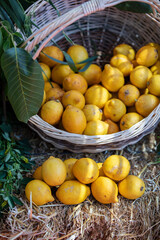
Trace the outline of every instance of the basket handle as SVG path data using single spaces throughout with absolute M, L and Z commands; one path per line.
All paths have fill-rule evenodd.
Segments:
M 26 40 L 25 45 L 26 43 L 28 44 L 25 49 L 29 52 L 33 50 L 33 49 L 38 43 L 42 42 L 33 57 L 33 59 L 36 59 L 41 51 L 51 39 L 68 26 L 81 18 L 85 16 L 87 16 L 98 11 L 104 10 L 107 7 L 111 7 L 123 2 L 126 2 L 126 0 L 91 0 L 89 1 L 84 3 L 73 9 L 61 16 L 53 20 L 51 23 L 47 24 L 37 31 Z M 141 2 L 149 4 L 152 7 L 154 14 L 159 13 L 160 13 L 160 4 L 159 0 L 138 0 L 138 2 Z M 130 0 L 128 1 L 132 1 L 134 0 Z M 33 39 L 32 41 L 30 40 Z

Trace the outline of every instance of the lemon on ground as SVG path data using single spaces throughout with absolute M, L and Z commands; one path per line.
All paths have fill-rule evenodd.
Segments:
M 65 92 L 62 98 L 62 103 L 64 107 L 64 108 L 68 106 L 69 105 L 71 105 L 81 109 L 83 109 L 85 105 L 85 99 L 82 93 L 77 90 L 71 90 L 66 92 Z
M 118 92 L 118 98 L 127 106 L 133 106 L 139 97 L 140 96 L 140 92 L 138 88 L 133 85 L 129 84 L 125 84 L 127 85 L 122 86 Z
M 88 69 L 83 72 L 80 72 L 80 73 L 86 80 L 89 86 L 91 85 L 98 84 L 99 84 L 101 80 L 100 79 L 102 71 L 100 67 L 99 66 L 95 64 L 91 64 L 88 68 Z
M 44 81 L 48 81 L 51 77 L 51 70 L 49 66 L 44 63 L 40 63 L 42 62 L 38 63 L 40 64 L 42 70 L 42 74 Z
M 78 159 L 73 166 L 72 171 L 74 175 L 81 183 L 88 184 L 96 180 L 99 175 L 99 172 L 97 164 L 93 159 L 89 158 L 80 158 L 82 159 Z
M 42 107 L 46 101 L 46 93 L 44 89 L 44 91 L 43 98 L 41 106 Z
M 107 89 L 100 85 L 94 85 L 90 87 L 89 87 L 86 92 L 85 94 L 85 98 L 86 104 L 90 104 L 95 105 L 100 108 L 103 108 L 105 104 L 108 100 L 109 99 L 111 98 L 111 95 Z
M 55 200 L 51 193 L 51 190 L 49 186 L 44 182 L 40 180 L 32 180 L 26 185 L 25 190 L 25 194 L 28 200 L 30 201 L 30 196 L 32 196 L 32 201 L 37 205 L 42 205 Z
M 79 204 L 86 200 L 86 199 L 90 194 L 90 188 L 84 184 L 79 182 L 80 181 L 74 180 L 70 180 L 66 181 L 60 186 L 56 192 L 56 196 L 60 202 L 61 201 L 64 204 L 70 205 Z
M 66 77 L 64 78 L 63 83 L 63 87 L 65 91 L 74 90 L 80 91 L 83 95 L 86 91 L 88 86 L 87 82 L 84 77 L 79 74 L 73 73 L 70 74 Z
M 128 57 L 128 58 L 131 62 L 135 57 L 135 50 L 130 45 L 126 44 L 122 43 L 124 44 L 120 44 L 116 46 L 113 50 L 113 55 L 122 54 Z
M 115 122 L 118 122 L 126 112 L 126 107 L 125 105 L 121 100 L 113 98 L 113 99 L 108 100 L 105 105 L 103 110 L 104 114 L 105 117 L 110 119 Z
M 143 89 L 147 87 L 147 81 L 151 78 L 152 74 L 151 70 L 148 68 L 144 66 L 138 66 L 134 68 L 130 75 L 130 82 L 135 86 L 140 89 Z
M 148 45 L 142 47 L 137 51 L 136 56 L 136 61 L 139 65 L 143 65 L 144 66 L 149 67 L 156 63 L 156 62 L 158 59 L 158 52 L 156 48 L 152 46 Z
M 76 65 L 77 68 L 81 68 L 84 64 L 76 64 L 79 63 L 87 59 L 88 57 L 88 53 L 84 46 L 78 45 L 72 45 L 67 51 L 68 55 L 69 54 L 73 61 Z
M 99 120 L 94 120 L 87 122 L 87 123 L 86 127 L 83 133 L 85 135 L 103 135 L 107 134 L 109 126 L 106 122 Z
M 136 176 L 132 175 L 128 175 L 126 178 L 119 182 L 118 186 L 118 190 L 120 194 L 124 197 L 128 199 L 136 199 L 140 197 L 144 194 L 145 190 L 145 184 L 143 180 Z
M 128 160 L 128 159 L 123 156 L 119 155 L 111 155 L 104 161 L 103 166 L 103 170 L 106 176 L 116 181 L 119 181 L 123 179 L 129 174 L 130 168 L 130 164 Z
M 42 176 L 41 169 L 42 171 L 42 166 L 38 166 L 40 167 L 37 167 L 33 174 L 33 178 L 35 179 L 42 180 Z
M 117 68 L 110 66 L 112 65 L 106 64 L 103 71 L 102 70 L 101 79 L 102 84 L 108 91 L 112 92 L 116 92 L 123 86 L 125 82 L 124 77 L 121 71 Z
M 51 88 L 47 91 L 46 96 L 46 101 L 53 100 L 57 100 L 61 101 L 63 96 L 65 92 L 63 89 L 56 87 L 58 88 L 53 87 L 55 88 Z
M 116 124 L 116 123 L 109 119 L 105 119 L 104 122 L 105 122 L 109 125 L 107 134 L 110 134 L 115 133 L 120 131 L 118 124 Z
M 64 60 L 64 56 L 62 52 L 58 47 L 54 46 L 46 46 L 48 47 L 44 47 L 40 53 L 39 57 L 39 61 L 44 63 L 48 65 L 48 66 L 52 68 L 54 66 L 58 64 L 60 64 L 53 60 L 48 57 L 49 56 L 56 59 L 62 61 Z M 47 54 L 48 56 L 46 56 Z
M 63 106 L 60 101 L 56 100 L 52 100 L 47 102 L 42 106 L 41 110 L 40 115 L 41 113 L 41 118 L 48 123 L 52 125 L 56 125 L 60 120 L 63 112 Z
M 115 182 L 109 178 L 104 176 L 99 176 L 91 185 L 91 191 L 94 198 L 101 203 L 105 204 L 114 203 L 118 202 L 118 197 L 117 199 L 118 192 L 118 188 Z
M 140 96 L 135 104 L 136 110 L 138 113 L 144 117 L 146 117 L 153 111 L 155 107 L 157 107 L 160 102 L 158 98 L 158 97 L 155 96 L 151 94 L 144 94 Z
M 158 60 L 150 69 L 154 76 L 155 73 L 156 74 L 160 74 L 160 60 Z
M 63 82 L 64 78 L 68 76 L 69 74 L 73 73 L 73 72 L 69 66 L 70 65 L 67 65 L 59 64 L 55 66 L 52 70 L 51 76 L 52 80 L 53 81 L 61 85 L 63 84 Z
M 85 115 L 87 122 L 95 120 L 101 120 L 102 118 L 102 110 L 98 107 L 96 105 L 90 104 L 86 104 L 83 109 L 82 109 Z
M 131 113 L 127 113 L 121 118 L 120 123 L 120 128 L 122 131 L 128 129 L 143 119 L 143 117 L 139 114 L 135 112 L 129 112 Z
M 149 92 L 154 95 L 158 97 L 160 97 L 160 74 L 155 74 L 157 75 L 154 75 L 148 80 L 147 85 Z
M 84 130 L 86 127 L 86 118 L 82 110 L 78 108 L 71 105 L 68 105 L 64 111 L 62 117 L 62 123 L 65 130 L 71 133 L 82 134 Z
M 58 186 L 62 184 L 65 181 L 66 177 L 66 167 L 64 163 L 61 159 L 50 156 L 42 165 L 42 179 L 50 186 Z
M 133 65 L 129 59 L 128 58 L 128 57 L 122 54 L 118 54 L 114 56 L 113 56 L 110 61 L 111 66 L 118 68 L 123 74 L 126 78 L 127 75 L 128 77 L 129 75 L 133 69 Z
M 97 163 L 99 171 L 99 177 L 102 176 L 106 176 L 103 171 L 103 166 L 102 168 L 103 164 L 104 163 L 100 162 L 98 163 Z
M 75 176 L 73 174 L 72 170 L 73 166 L 77 160 L 76 158 L 68 158 L 70 159 L 66 159 L 64 162 L 65 166 L 66 166 L 66 170 L 67 172 L 65 181 L 72 180 L 76 179 L 75 178 Z
M 51 81 L 52 82 L 47 81 L 46 83 L 45 81 L 44 88 L 45 92 L 48 93 L 46 92 L 52 88 L 60 88 L 60 86 L 58 84 Z

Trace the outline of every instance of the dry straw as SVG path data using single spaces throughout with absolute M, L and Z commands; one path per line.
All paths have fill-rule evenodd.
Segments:
M 149 4 L 153 10 L 153 14 L 139 14 L 121 11 L 114 7 L 117 3 L 126 2 L 123 0 L 93 0 L 89 1 L 79 0 L 58 0 L 60 1 L 51 0 L 62 15 L 58 17 L 56 9 L 55 9 L 46 1 L 39 0 L 27 10 L 27 14 L 31 14 L 33 20 L 39 28 L 34 27 L 32 35 L 27 40 L 26 50 L 33 53 L 33 57 L 34 59 L 38 58 L 40 52 L 45 46 L 53 44 L 53 39 L 64 51 L 70 46 L 63 34 L 63 29 L 74 43 L 84 45 L 87 49 L 91 57 L 96 53 L 98 56 L 96 63 L 102 67 L 108 62 L 113 50 L 116 45 L 124 42 L 133 46 L 136 51 L 142 46 L 150 42 L 155 42 L 159 43 L 160 25 L 159 18 L 160 8 L 160 4 L 158 0 L 141 0 L 137 1 Z M 105 150 L 122 149 L 127 145 L 136 143 L 144 136 L 153 131 L 159 123 L 160 117 L 160 103 L 155 110 L 147 117 L 127 130 L 113 134 L 93 136 L 89 136 L 69 133 L 54 127 L 44 121 L 37 115 L 30 118 L 27 124 L 42 137 L 45 141 L 52 143 L 56 147 L 62 149 L 66 149 L 73 152 L 88 152 L 92 153 L 101 152 Z M 35 53 L 34 46 L 39 46 Z

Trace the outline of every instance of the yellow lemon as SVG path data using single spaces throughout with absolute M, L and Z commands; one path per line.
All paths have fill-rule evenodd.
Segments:
M 160 74 L 160 61 L 157 61 L 150 69 L 153 74 L 155 75 L 156 74 Z
M 136 199 L 140 197 L 144 194 L 145 190 L 145 184 L 143 180 L 136 176 L 132 175 L 128 175 L 127 177 L 120 182 L 119 182 L 118 186 L 118 190 L 120 194 L 124 197 L 128 199 Z
M 47 91 L 46 96 L 46 101 L 53 100 L 57 100 L 61 101 L 64 94 L 65 93 L 63 89 L 56 87 L 58 88 L 53 87 L 55 88 L 51 88 Z
M 46 93 L 44 89 L 44 91 L 43 98 L 41 106 L 42 107 L 46 101 Z
M 85 99 L 82 93 L 76 90 L 72 90 L 65 92 L 62 98 L 62 103 L 64 107 L 64 108 L 68 106 L 69 105 L 75 106 L 76 107 L 80 109 L 83 109 L 85 105 Z
M 160 97 L 160 74 L 155 74 L 157 75 L 154 75 L 148 80 L 147 85 L 149 92 L 154 95 L 158 97 Z
M 100 79 L 102 71 L 100 67 L 99 66 L 95 64 L 91 64 L 88 68 L 88 69 L 83 72 L 80 72 L 80 73 L 86 80 L 89 86 L 91 85 L 98 84 L 99 84 L 101 80 Z
M 151 42 L 146 45 L 149 45 L 157 49 L 158 53 L 159 60 L 160 58 L 160 45 L 156 43 L 152 42 Z
M 151 78 L 152 74 L 152 73 L 149 68 L 148 68 L 144 66 L 138 66 L 134 68 L 130 75 L 130 82 L 135 86 L 140 89 L 143 89 L 147 87 L 147 81 Z
M 106 122 L 99 120 L 93 120 L 89 122 L 88 122 L 85 129 L 83 133 L 85 135 L 103 135 L 107 134 L 109 126 Z
M 116 124 L 116 123 L 109 119 L 105 119 L 104 122 L 105 122 L 109 125 L 107 134 L 110 134 L 115 133 L 120 131 L 118 124 Z
M 77 160 L 73 166 L 72 171 L 74 175 L 81 183 L 88 184 L 96 180 L 99 174 L 99 172 L 97 164 L 93 159 L 89 158 L 82 158 L 78 160 Z
M 128 160 L 124 156 L 118 155 L 112 155 L 108 157 L 103 164 L 103 170 L 106 176 L 116 181 L 119 181 L 123 179 L 129 174 L 130 168 L 130 164 Z
M 118 98 L 127 106 L 133 106 L 139 97 L 140 96 L 140 92 L 138 88 L 133 85 L 129 84 L 125 84 L 127 85 L 122 86 L 118 92 Z
M 68 76 L 69 74 L 73 73 L 73 72 L 69 66 L 70 65 L 67 65 L 59 64 L 55 66 L 52 70 L 51 77 L 53 82 L 55 82 L 61 85 L 63 84 L 63 82 L 64 78 Z
M 79 182 L 80 181 L 72 180 L 68 180 L 70 181 L 65 181 L 58 189 L 56 192 L 56 196 L 60 202 L 61 201 L 64 204 L 70 205 L 79 204 L 86 200 L 86 199 L 90 194 L 90 188 L 84 184 Z
M 144 117 L 147 117 L 154 109 L 155 108 L 157 107 L 160 101 L 159 101 L 158 97 L 155 96 L 151 94 L 144 94 L 140 96 L 135 104 L 136 110 L 138 113 Z
M 66 177 L 66 167 L 64 163 L 61 159 L 50 156 L 42 165 L 42 179 L 50 186 L 58 186 L 62 184 L 65 181 Z
M 44 63 L 39 63 L 41 67 L 42 70 L 42 74 L 44 81 L 48 81 L 51 77 L 51 70 L 49 66 Z
M 32 180 L 26 185 L 25 190 L 25 194 L 28 200 L 30 201 L 30 196 L 32 196 L 32 201 L 37 205 L 42 205 L 55 200 L 51 193 L 51 190 L 49 186 L 44 182 L 40 180 Z
M 88 57 L 88 53 L 87 51 L 83 46 L 79 45 L 73 45 L 70 47 L 69 48 L 67 52 L 69 54 L 73 61 L 76 65 L 77 68 L 81 68 L 84 64 L 85 63 L 81 64 L 77 64 L 87 59 Z
M 116 92 L 123 86 L 125 82 L 124 77 L 121 71 L 117 68 L 110 66 L 112 65 L 106 64 L 103 71 L 101 75 L 101 80 L 102 84 L 108 91 L 112 92 Z
M 68 158 L 70 159 L 66 159 L 64 162 L 64 163 L 66 167 L 67 174 L 66 177 L 66 181 L 70 180 L 74 180 L 75 178 L 72 171 L 73 166 L 77 160 L 78 159 L 72 158 Z
M 105 117 L 110 119 L 115 122 L 118 122 L 126 112 L 126 107 L 125 105 L 121 100 L 113 98 L 113 99 L 108 100 L 105 105 L 103 110 L 104 114 Z
M 46 83 L 45 81 L 44 88 L 45 92 L 48 93 L 46 92 L 52 88 L 60 88 L 60 86 L 58 84 L 51 81 L 52 82 L 47 81 Z
M 127 44 L 120 44 L 116 46 L 113 50 L 113 55 L 122 54 L 128 57 L 128 58 L 131 62 L 135 57 L 135 50 L 132 48 L 133 47 Z
M 148 45 L 142 47 L 137 51 L 136 56 L 136 61 L 139 65 L 143 65 L 144 66 L 149 67 L 156 63 L 156 62 L 158 59 L 158 52 L 156 48 L 152 46 Z
M 73 73 L 71 74 L 69 74 L 65 79 L 64 77 L 63 83 L 63 87 L 65 91 L 74 90 L 80 91 L 83 95 L 86 91 L 88 86 L 87 82 L 84 77 L 79 74 Z
M 58 47 L 54 46 L 46 46 L 48 47 L 44 47 L 42 51 L 40 53 L 39 57 L 39 61 L 44 63 L 48 65 L 48 66 L 52 68 L 54 66 L 58 64 L 57 62 L 49 58 L 50 57 L 54 58 L 58 60 L 62 61 L 64 60 L 64 56 L 62 52 Z M 47 55 L 49 56 L 46 56 Z
M 118 68 L 123 74 L 126 78 L 127 75 L 128 77 L 129 75 L 133 69 L 133 65 L 130 61 L 127 56 L 120 54 L 116 54 L 118 55 L 113 56 L 110 61 L 110 64 L 114 67 Z
M 40 115 L 41 113 L 41 118 L 48 123 L 52 125 L 56 125 L 60 120 L 63 112 L 63 107 L 60 101 L 56 100 L 52 100 L 47 102 L 42 106 L 41 110 Z
M 131 113 L 127 113 L 121 118 L 120 123 L 120 128 L 122 131 L 128 129 L 143 119 L 143 117 L 139 114 L 135 112 L 129 112 Z
M 42 174 L 41 169 L 42 171 L 42 166 L 40 166 L 37 168 L 36 169 L 33 174 L 33 178 L 35 179 L 42 180 Z
M 109 178 L 108 177 L 100 176 L 91 184 L 91 191 L 94 198 L 101 203 L 105 204 L 114 203 L 118 202 L 118 197 L 117 199 L 118 192 L 118 188 L 115 182 Z
M 97 163 L 99 171 L 99 177 L 102 176 L 106 176 L 103 171 L 103 166 L 102 168 L 103 164 L 104 163 L 100 162 L 98 163 Z
M 95 120 L 101 120 L 102 118 L 102 110 L 95 105 L 91 104 L 86 104 L 83 109 L 83 111 L 85 115 L 87 122 Z
M 105 104 L 111 96 L 111 95 L 108 90 L 100 85 L 94 85 L 90 87 L 89 87 L 86 92 L 85 94 L 85 98 L 86 104 L 90 104 L 95 105 L 100 108 L 103 108 Z

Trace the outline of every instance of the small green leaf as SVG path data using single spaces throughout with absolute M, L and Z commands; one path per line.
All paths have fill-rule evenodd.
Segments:
M 7 162 L 8 162 L 11 156 L 10 152 L 9 151 L 5 157 L 4 156 L 4 161 Z
M 0 28 L 0 57 L 3 51 L 2 46 L 3 48 L 3 39 L 2 30 Z
M 76 73 L 78 72 L 78 70 L 72 59 L 68 53 L 64 51 L 63 52 L 63 53 L 68 64 L 72 70 Z
M 14 203 L 20 206 L 23 206 L 23 204 L 21 200 L 20 200 L 16 197 L 12 195 L 12 197 L 11 195 L 13 202 L 14 200 Z
M 128 2 L 117 4 L 119 5 L 116 5 L 117 8 L 124 11 L 130 11 L 136 13 L 153 13 L 151 6 L 149 4 L 137 2 L 138 1 L 132 1 L 134 2 L 126 1 Z
M 92 63 L 93 62 L 88 62 L 84 67 L 79 70 L 79 72 L 83 72 L 87 70 Z
M 61 61 L 48 55 L 42 51 L 43 54 L 52 60 L 58 63 L 62 64 L 67 65 L 67 63 L 63 61 Z
M 8 132 L 3 132 L 5 133 L 2 133 L 3 138 L 8 141 L 11 142 L 11 140 L 9 136 Z
M 10 195 L 7 199 L 9 206 L 11 209 L 15 206 L 14 202 L 11 196 Z
M 3 22 L 5 20 L 9 22 L 11 26 L 12 30 L 14 30 L 14 26 L 12 21 L 10 17 L 4 9 L 0 6 L 0 18 Z
M 63 31 L 64 32 L 62 32 L 66 40 L 72 45 L 74 45 L 74 43 L 70 37 Z
M 81 64 L 91 62 L 97 59 L 98 56 L 93 56 L 89 58 L 88 58 L 85 60 L 78 63 L 79 64 Z
M 7 39 L 4 43 L 3 46 L 3 51 L 5 51 L 10 48 L 13 47 L 13 43 L 11 38 L 9 35 Z
M 6 177 L 6 172 L 2 171 L 0 171 L 0 181 Z

